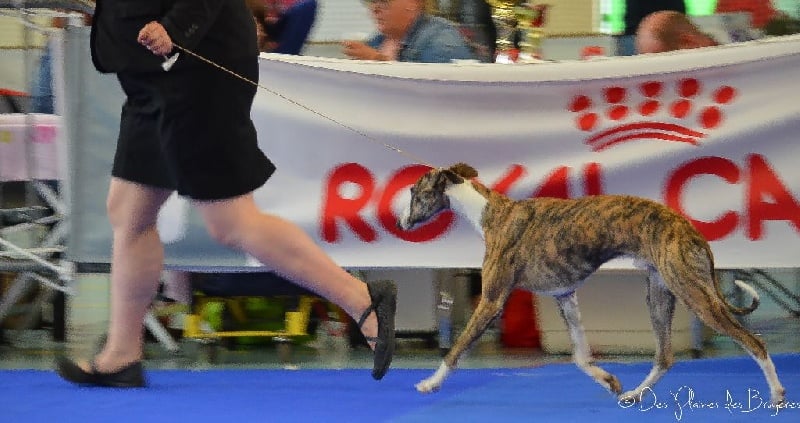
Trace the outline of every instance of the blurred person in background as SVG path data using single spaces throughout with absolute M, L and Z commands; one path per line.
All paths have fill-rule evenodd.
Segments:
M 365 41 L 347 40 L 342 41 L 343 52 L 348 58 L 364 60 L 441 63 L 448 63 L 454 60 L 479 60 L 459 30 L 453 23 L 443 18 L 430 15 L 426 12 L 424 0 L 364 0 L 377 27 L 377 33 Z
M 318 5 L 317 0 L 247 0 L 248 5 L 253 12 L 256 23 L 259 50 L 263 52 L 297 55 L 301 53 L 316 20 Z
M 684 0 L 625 0 L 625 12 L 624 19 L 625 27 L 623 35 L 617 37 L 617 50 L 616 55 L 621 56 L 629 56 L 637 53 L 635 45 L 636 34 L 640 24 L 645 17 L 655 12 L 662 11 L 674 11 L 682 14 L 686 14 L 686 6 Z
M 484 0 L 437 0 L 432 4 L 435 4 L 435 15 L 447 19 L 456 24 L 470 48 L 481 62 L 494 63 L 496 54 L 497 29 L 492 14 L 492 7 Z
M 700 30 L 685 14 L 673 11 L 659 11 L 646 16 L 642 21 L 637 31 L 635 43 L 637 51 L 641 54 L 650 53 L 656 53 L 679 50 L 713 46 L 719 45 L 717 41 Z

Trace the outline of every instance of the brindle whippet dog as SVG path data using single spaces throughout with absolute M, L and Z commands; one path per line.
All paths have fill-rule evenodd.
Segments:
M 417 390 L 424 393 L 437 391 L 467 348 L 476 341 L 501 310 L 513 288 L 523 288 L 535 293 L 554 296 L 568 327 L 574 348 L 573 357 L 578 367 L 622 401 L 640 401 L 643 392 L 654 385 L 672 365 L 674 360 L 670 342 L 672 321 L 676 296 L 708 326 L 731 337 L 755 359 L 766 377 L 774 404 L 784 403 L 785 393 L 763 341 L 747 330 L 734 318 L 733 314 L 746 314 L 758 307 L 758 295 L 749 285 L 736 281 L 754 298 L 749 308 L 735 308 L 724 299 L 715 276 L 712 253 L 707 242 L 688 220 L 667 207 L 647 199 L 618 195 L 601 195 L 575 199 L 538 198 L 515 201 L 470 179 L 477 177 L 477 171 L 466 164 L 458 164 L 448 169 L 433 169 L 421 177 L 411 189 L 410 204 L 397 224 L 406 230 L 428 221 L 442 211 L 450 209 L 469 220 L 483 237 L 486 249 L 482 269 L 482 297 L 473 315 L 436 372 L 416 385 Z M 594 364 L 581 322 L 575 291 L 585 279 L 611 258 L 631 256 L 648 271 L 647 302 L 657 342 L 653 369 L 636 389 L 624 393 L 617 377 Z

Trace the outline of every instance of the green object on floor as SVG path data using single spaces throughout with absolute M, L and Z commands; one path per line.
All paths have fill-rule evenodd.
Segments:
M 202 320 L 207 321 L 213 330 L 218 331 L 222 330 L 223 324 L 223 316 L 225 305 L 223 301 L 210 301 L 204 305 L 201 314 Z

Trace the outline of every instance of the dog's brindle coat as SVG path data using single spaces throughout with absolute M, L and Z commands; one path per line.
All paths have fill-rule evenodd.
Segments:
M 647 199 L 620 195 L 602 195 L 573 199 L 539 198 L 514 201 L 469 179 L 477 177 L 477 172 L 468 165 L 458 164 L 448 169 L 433 169 L 421 177 L 411 189 L 411 202 L 397 225 L 406 230 L 429 220 L 444 210 L 451 209 L 470 220 L 484 238 L 486 250 L 482 270 L 482 297 L 473 315 L 436 372 L 415 386 L 421 392 L 437 391 L 459 358 L 500 312 L 513 288 L 523 288 L 536 293 L 554 296 L 569 330 L 574 348 L 574 362 L 589 376 L 624 401 L 638 401 L 646 388 L 651 388 L 672 365 L 674 360 L 670 344 L 672 320 L 676 296 L 707 325 L 719 332 L 731 336 L 759 363 L 769 385 L 773 404 L 783 403 L 785 393 L 763 342 L 743 327 L 731 313 L 746 314 L 758 307 L 758 296 L 752 288 L 737 281 L 755 299 L 748 309 L 735 308 L 724 300 L 715 276 L 712 253 L 707 242 L 688 220 L 667 207 Z M 624 393 L 617 378 L 594 364 L 581 322 L 575 291 L 584 280 L 608 260 L 621 256 L 633 257 L 649 271 L 647 299 L 657 344 L 654 368 L 636 389 Z

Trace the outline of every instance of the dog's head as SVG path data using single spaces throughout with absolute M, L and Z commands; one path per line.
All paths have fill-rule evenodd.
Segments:
M 425 174 L 412 186 L 410 203 L 397 223 L 398 227 L 404 230 L 409 230 L 420 224 L 425 223 L 450 207 L 449 199 L 446 194 L 446 189 L 451 185 L 464 183 L 466 179 L 477 177 L 477 171 L 469 165 L 463 163 L 459 163 L 447 168 L 441 168 L 433 169 Z

